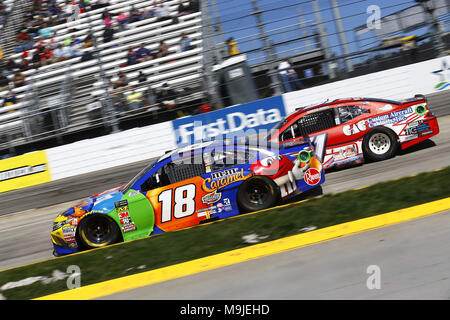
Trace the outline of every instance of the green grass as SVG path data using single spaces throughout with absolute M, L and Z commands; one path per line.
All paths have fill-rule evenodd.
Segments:
M 0 287 L 6 283 L 21 280 L 29 277 L 42 276 L 50 277 L 55 269 L 65 273 L 69 265 L 78 265 L 81 269 L 81 282 L 82 286 L 154 269 L 251 245 L 243 241 L 242 236 L 254 233 L 261 236 L 268 236 L 262 241 L 269 241 L 300 233 L 301 228 L 312 226 L 320 228 L 376 215 L 448 197 L 450 193 L 450 166 L 439 171 L 420 174 L 416 176 L 378 184 L 362 189 L 329 195 L 254 214 L 250 214 L 174 232 L 166 233 L 152 237 L 112 246 L 106 248 L 51 260 L 0 272 Z M 0 291 L 6 299 L 30 299 L 66 290 L 66 279 L 46 284 L 39 282 L 23 287 Z

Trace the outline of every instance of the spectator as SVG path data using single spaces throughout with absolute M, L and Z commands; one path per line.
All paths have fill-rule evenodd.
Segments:
M 46 45 L 46 46 L 52 50 L 55 50 L 57 48 L 58 44 L 56 40 L 55 39 L 54 33 L 53 35 L 51 35 L 49 40 Z
M 22 55 L 22 59 L 20 63 L 18 64 L 19 68 L 23 71 L 29 70 L 29 62 L 25 55 Z
M 130 110 L 136 110 L 142 107 L 142 96 L 143 96 L 142 92 L 136 92 L 136 86 L 133 86 L 132 91 L 127 97 L 127 100 L 128 106 Z
M 69 47 L 69 48 L 71 52 L 71 57 L 78 57 L 83 55 L 83 53 L 81 50 L 81 40 L 79 39 L 75 39 L 71 44 Z
M 15 94 L 12 89 L 12 88 L 9 87 L 8 91 L 4 98 L 3 103 L 3 107 L 16 104 L 18 100 Z M 11 110 L 10 112 L 14 111 L 15 110 Z
M 53 33 L 50 27 L 49 28 L 46 22 L 45 22 L 40 26 L 42 27 L 38 30 L 38 34 L 43 38 L 41 39 L 49 39 L 52 34 Z
M 133 23 L 141 20 L 141 14 L 132 4 L 131 9 L 129 15 L 129 17 L 127 23 Z
M 141 19 L 145 19 L 155 16 L 155 13 L 154 8 L 155 7 L 151 6 L 143 10 L 142 14 L 141 15 Z
M 199 12 L 200 8 L 199 9 L 199 4 L 198 0 L 189 0 L 188 8 L 188 12 L 192 13 Z
M 93 36 L 92 31 L 88 31 L 88 33 L 83 42 L 82 48 L 84 48 L 82 49 L 88 48 L 93 46 Z
M 136 54 L 132 47 L 130 47 L 128 48 L 127 59 L 127 64 L 128 66 L 133 65 L 138 63 L 137 60 Z
M 41 65 L 46 66 L 44 65 L 48 65 L 54 62 L 55 60 L 53 52 L 48 47 L 44 47 L 41 54 Z
M 97 0 L 97 3 L 96 4 L 91 6 L 92 10 L 108 7 L 106 6 L 109 6 L 109 0 Z
M 156 53 L 157 58 L 159 58 L 167 56 L 169 53 L 168 49 L 168 45 L 162 40 L 161 39 L 159 46 L 157 54 Z
M 109 91 L 115 111 L 121 113 L 127 110 L 127 106 L 126 105 L 124 96 L 122 91 L 120 88 L 116 89 L 110 88 Z
M 7 90 L 9 87 L 9 82 L 8 78 L 4 75 L 2 70 L 0 70 L 0 92 Z
M 160 1 L 157 5 L 155 9 L 155 15 L 157 18 L 156 22 L 158 22 L 171 19 L 173 18 L 170 15 L 170 8 L 167 4 L 162 1 Z
M 16 88 L 24 86 L 26 84 L 25 81 L 25 76 L 19 71 L 15 73 L 12 79 L 15 88 Z
M 127 26 L 128 20 L 128 16 L 123 12 L 122 12 L 117 16 L 116 21 L 119 27 L 120 32 L 121 31 L 123 31 L 129 28 Z
M 184 32 L 181 34 L 180 47 L 181 52 L 185 52 L 185 51 L 193 49 L 194 47 L 191 43 L 191 38 L 190 40 Z
M 70 17 L 71 17 L 74 12 L 74 8 L 72 4 L 69 0 L 66 0 L 65 4 L 62 7 L 63 14 L 66 19 Z
M 13 59 L 14 58 L 8 58 L 8 59 L 5 65 L 5 69 L 4 74 L 6 77 L 14 73 L 16 69 L 19 69 L 20 67 L 21 66 L 17 65 Z
M 43 47 L 38 47 L 34 53 L 33 54 L 31 61 L 32 63 L 32 67 L 36 69 L 41 67 L 41 56 L 43 53 Z
M 138 62 L 142 62 L 150 60 L 152 60 L 154 57 L 151 51 L 152 50 L 146 49 L 144 43 L 142 43 L 141 42 L 140 47 L 136 52 L 136 58 Z
M 229 55 L 236 55 L 240 53 L 238 47 L 237 48 L 237 44 L 234 40 L 233 37 L 229 37 L 231 38 L 227 39 L 226 43 L 228 47 L 228 51 Z
M 122 71 L 120 71 L 119 74 L 118 79 L 114 84 L 114 89 L 118 88 L 119 87 L 127 86 L 129 82 L 128 78 L 124 72 Z
M 303 86 L 299 79 L 298 80 L 297 74 L 293 68 L 292 67 L 288 59 L 284 58 L 280 63 L 278 67 L 279 74 L 282 80 L 283 85 L 286 93 L 287 92 L 288 92 L 303 88 Z
M 139 70 L 139 74 L 137 79 L 139 83 L 142 83 L 147 81 L 147 76 L 143 73 L 142 69 L 140 72 Z
M 54 51 L 54 56 L 56 61 L 62 61 L 68 58 L 68 57 L 64 55 L 66 54 L 64 49 L 63 48 L 63 47 L 60 43 Z
M 151 83 L 149 83 L 147 88 L 144 93 L 144 106 L 147 107 L 152 107 L 156 105 L 157 101 L 157 95 L 156 91 L 153 87 Z
M 80 62 L 83 62 L 88 61 L 93 59 L 94 57 L 92 53 L 92 49 L 90 48 L 89 48 L 85 50 L 84 51 L 81 57 Z
M 172 90 L 168 84 L 169 83 L 163 83 L 162 87 L 157 96 L 157 100 L 156 102 L 158 103 L 160 107 L 169 112 L 169 116 L 173 117 L 177 115 L 179 116 L 183 116 L 183 114 L 180 109 L 179 112 L 174 112 L 177 107 L 176 101 L 177 95 L 177 93 L 173 90 Z
M 114 36 L 115 30 L 113 26 L 107 26 L 104 31 L 103 36 L 103 42 L 106 43 L 107 43 L 113 40 Z
M 189 9 L 189 5 L 184 5 L 183 0 L 180 0 L 179 3 L 177 10 L 178 12 L 177 16 L 179 17 L 185 15 L 190 14 Z
M 112 21 L 113 23 L 111 15 L 107 15 L 103 20 L 103 22 L 106 28 L 107 27 L 111 27 L 112 25 Z
M 111 14 L 107 8 L 105 8 L 103 12 L 101 17 L 103 21 L 107 18 L 109 17 L 111 20 Z

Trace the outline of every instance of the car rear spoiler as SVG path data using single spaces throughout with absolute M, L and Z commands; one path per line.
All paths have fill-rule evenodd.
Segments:
M 425 95 L 421 94 L 415 94 L 413 98 L 410 98 L 402 100 L 401 101 L 402 104 L 409 103 L 411 102 L 425 100 L 423 101 L 427 102 L 427 99 Z

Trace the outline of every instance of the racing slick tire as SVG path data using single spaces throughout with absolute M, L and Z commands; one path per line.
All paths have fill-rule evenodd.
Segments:
M 396 134 L 392 130 L 385 128 L 375 128 L 367 134 L 365 136 L 362 144 L 365 160 L 380 161 L 388 159 L 394 156 L 398 148 L 398 140 Z
M 78 234 L 77 239 L 80 246 L 84 249 L 90 249 L 103 247 L 117 242 L 120 240 L 120 230 L 116 223 L 109 217 L 105 215 L 101 214 L 93 214 L 95 215 L 90 215 L 81 220 L 78 226 L 77 231 Z
M 280 200 L 280 193 L 279 188 L 274 181 L 267 177 L 263 176 L 253 176 L 242 183 L 237 192 L 237 202 L 240 212 L 243 213 L 266 209 L 275 205 Z

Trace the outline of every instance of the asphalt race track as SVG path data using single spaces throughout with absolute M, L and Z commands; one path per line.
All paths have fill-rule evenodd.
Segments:
M 327 299 L 450 299 L 450 248 L 447 244 L 450 240 L 450 211 L 432 216 L 336 239 L 289 251 L 241 263 L 108 296 L 101 299 L 139 299 L 212 300 L 254 300 Z M 367 279 L 374 274 L 368 266 L 379 266 L 380 288 L 367 289 Z
M 50 237 L 52 222 L 58 213 L 85 197 L 128 182 L 147 162 L 139 163 L 79 177 L 66 179 L 20 190 L 0 194 L 0 270 L 53 258 Z M 366 164 L 356 167 L 326 173 L 326 181 L 323 187 L 324 193 L 333 193 L 365 186 L 384 181 L 442 168 L 450 165 L 450 116 L 439 117 L 440 134 L 386 161 Z M 340 259 L 336 251 L 342 240 L 345 244 L 346 239 L 338 239 L 327 246 L 334 246 L 335 260 L 330 260 L 330 264 L 335 262 L 338 267 L 329 266 L 330 278 L 352 272 L 351 268 L 346 271 L 346 259 Z M 364 253 L 363 246 L 347 250 L 348 255 L 356 261 L 366 256 L 368 265 L 369 251 Z M 425 243 L 436 241 L 434 232 L 423 232 L 417 227 L 419 238 Z M 331 289 L 329 293 L 322 291 L 310 291 L 318 297 L 332 297 L 338 294 L 338 289 Z M 255 289 L 254 294 L 240 287 L 242 294 L 249 293 L 248 298 L 259 298 L 271 292 L 262 290 L 260 296 Z M 218 298 L 232 298 L 230 285 L 225 285 L 222 296 L 214 296 Z M 326 253 L 315 254 L 311 252 L 304 257 L 315 256 L 316 263 L 320 265 L 319 256 L 326 260 Z M 396 251 L 403 249 L 394 247 L 394 242 L 385 250 L 390 250 L 392 256 L 396 256 Z M 424 264 L 429 262 L 426 257 L 419 256 L 413 263 Z M 369 264 L 381 264 L 389 258 L 379 253 L 380 262 L 375 261 Z M 448 215 L 442 215 L 447 217 L 446 221 L 436 222 L 436 227 L 448 225 Z M 377 243 L 372 238 L 361 235 L 362 241 Z M 265 298 L 287 298 L 280 288 L 279 295 Z M 284 253 L 282 261 L 286 261 L 288 268 L 290 253 Z M 260 275 L 266 271 L 256 260 L 248 263 L 262 267 Z M 435 242 L 436 247 L 449 242 L 440 240 Z M 365 279 L 367 275 L 364 269 L 357 272 Z M 351 287 L 351 283 L 356 280 L 349 277 L 345 283 Z M 399 225 L 385 229 L 406 228 Z M 298 250 L 314 250 L 315 246 Z M 296 299 L 306 296 L 300 295 L 291 298 Z M 227 279 L 225 267 L 223 279 Z M 191 294 L 184 299 L 195 298 Z M 357 291 L 348 292 L 349 297 Z M 282 272 L 287 267 L 280 265 Z M 286 293 L 293 291 L 288 286 Z M 308 281 L 312 284 L 312 275 Z M 290 280 L 285 278 L 287 286 Z M 450 270 L 447 263 L 445 270 Z M 237 278 L 231 283 L 238 283 Z M 311 273 L 315 266 L 311 265 Z M 403 283 L 407 285 L 407 277 Z M 394 236 L 396 231 L 389 233 Z M 443 260 L 449 255 L 444 254 Z M 447 241 L 450 235 L 446 233 Z M 128 298 L 133 298 L 132 292 Z M 438 218 L 431 217 L 430 221 Z M 365 297 L 358 294 L 356 297 Z M 296 250 L 291 254 L 295 256 Z M 184 291 L 178 291 L 181 295 Z M 342 250 L 348 249 L 344 246 Z

